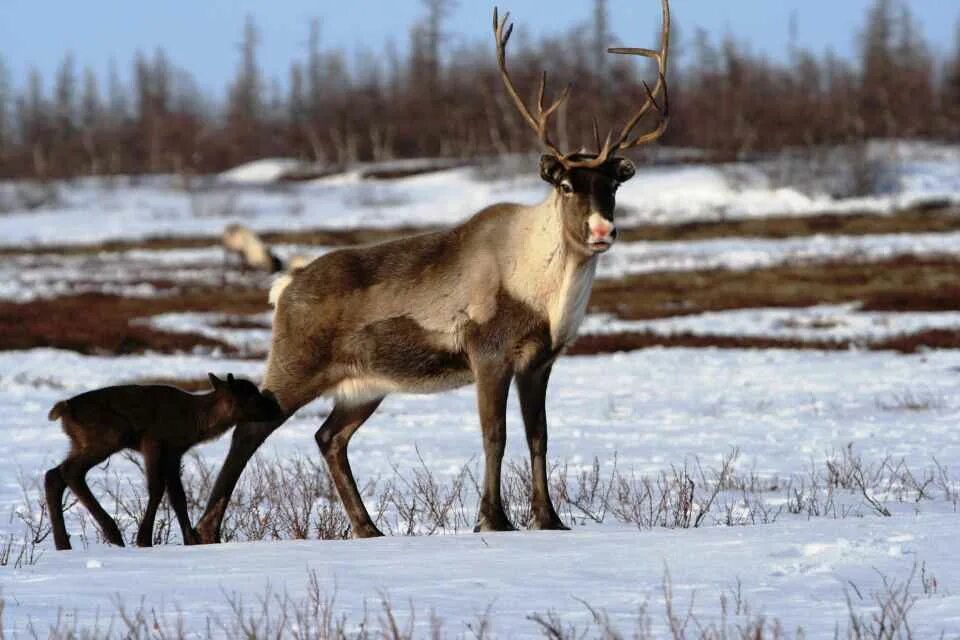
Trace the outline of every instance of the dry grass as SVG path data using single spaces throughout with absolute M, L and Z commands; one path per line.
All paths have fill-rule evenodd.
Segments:
M 889 516 L 894 505 L 908 505 L 911 509 L 921 502 L 946 503 L 952 510 L 960 510 L 960 484 L 948 467 L 935 460 L 925 468 L 911 468 L 903 461 L 890 458 L 867 464 L 850 447 L 832 454 L 804 473 L 770 477 L 737 470 L 738 452 L 730 452 L 717 467 L 704 467 L 696 458 L 651 476 L 620 469 L 615 458 L 603 465 L 597 460 L 587 468 L 555 463 L 550 472 L 551 493 L 559 514 L 569 526 L 611 522 L 643 529 L 659 528 L 682 529 L 715 526 L 748 526 L 771 523 L 785 517 L 842 519 L 870 514 Z M 225 541 L 350 538 L 351 528 L 324 464 L 312 458 L 297 456 L 281 460 L 254 459 L 243 475 L 227 511 L 222 533 Z M 375 524 L 388 535 L 424 535 L 453 534 L 473 531 L 480 496 L 478 464 L 470 463 L 451 475 L 439 479 L 423 461 L 410 470 L 397 469 L 360 487 Z M 125 538 L 132 542 L 145 506 L 142 480 L 119 472 L 115 464 L 90 477 L 93 490 L 112 511 Z M 522 528 L 530 522 L 531 477 L 527 463 L 508 462 L 503 475 L 504 506 L 514 524 Z M 192 521 L 199 519 L 217 471 L 196 455 L 185 466 L 185 481 Z M 19 513 L 30 515 L 31 528 L 22 536 L 44 542 L 48 530 L 38 482 L 27 483 Z M 84 510 L 71 504 L 66 515 L 81 547 L 100 538 Z M 179 528 L 166 500 L 157 515 L 155 544 L 171 544 L 179 541 Z M 139 466 L 139 459 L 130 454 L 130 459 Z
M 209 614 L 193 627 L 181 613 L 142 600 L 132 607 L 119 596 L 113 599 L 106 615 L 99 615 L 93 627 L 80 626 L 74 616 L 60 613 L 53 624 L 41 629 L 28 620 L 25 631 L 30 636 L 62 640 L 82 638 L 123 638 L 127 640 L 179 640 L 189 638 L 221 638 L 251 640 L 288 637 L 300 640 L 411 640 L 415 638 L 469 638 L 485 640 L 516 631 L 515 625 L 498 620 L 495 602 L 469 620 L 449 622 L 440 618 L 432 611 L 418 611 L 413 602 L 399 609 L 385 591 L 363 608 L 362 616 L 351 618 L 338 610 L 336 590 L 331 594 L 323 589 L 317 572 L 309 571 L 304 596 L 296 598 L 268 586 L 257 596 L 247 600 L 233 592 L 224 592 L 227 614 Z M 665 567 L 661 589 L 654 605 L 647 599 L 638 608 L 629 629 L 613 620 L 607 611 L 585 599 L 574 597 L 576 604 L 590 615 L 586 624 L 569 623 L 569 615 L 555 610 L 529 612 L 527 619 L 545 638 L 552 640 L 580 640 L 587 638 L 650 640 L 661 637 L 676 640 L 782 640 L 807 637 L 802 627 L 788 631 L 776 616 L 755 613 L 754 607 L 744 596 L 741 581 L 721 592 L 707 615 L 704 606 L 696 606 L 694 592 L 685 603 L 676 595 L 669 569 Z M 881 588 L 864 596 L 862 590 L 852 581 L 845 591 L 847 619 L 835 621 L 833 638 L 852 640 L 892 640 L 912 638 L 909 614 L 921 597 L 933 597 L 937 591 L 928 589 L 932 577 L 921 567 L 922 593 L 915 588 L 917 565 L 903 579 L 881 575 Z M 0 597 L 0 630 L 3 626 L 4 602 Z

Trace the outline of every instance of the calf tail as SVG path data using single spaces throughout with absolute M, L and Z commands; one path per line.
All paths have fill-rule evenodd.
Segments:
M 60 418 L 66 414 L 68 410 L 68 406 L 66 401 L 59 401 L 52 407 L 48 415 L 48 419 L 51 421 L 54 421 Z

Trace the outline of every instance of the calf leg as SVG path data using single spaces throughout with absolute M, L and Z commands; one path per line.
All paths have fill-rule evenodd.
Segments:
M 215 543 L 220 541 L 220 530 L 225 511 L 233 491 L 245 466 L 254 453 L 272 432 L 285 422 L 286 418 L 269 422 L 239 424 L 234 430 L 229 452 L 215 483 L 205 511 L 196 528 L 197 533 L 202 543 Z
M 50 517 L 55 546 L 57 550 L 67 550 L 71 549 L 69 538 L 65 527 L 63 515 L 63 495 L 67 486 L 59 466 L 47 471 L 45 475 L 45 495 Z
M 164 462 L 164 474 L 168 498 L 175 513 L 181 530 L 184 545 L 193 545 L 199 543 L 199 537 L 191 525 L 188 512 L 185 493 L 181 477 L 181 470 L 182 452 L 166 456 Z
M 89 470 L 107 458 L 109 454 L 97 455 L 86 453 L 79 453 L 68 457 L 59 467 L 63 479 L 71 490 L 88 510 L 100 527 L 105 539 L 111 544 L 123 547 L 124 543 L 119 529 L 115 521 L 103 508 L 93 495 L 86 482 L 85 477 Z
M 549 495 L 546 461 L 547 443 L 547 427 L 545 409 L 545 396 L 552 365 L 548 365 L 536 370 L 516 375 L 516 382 L 531 460 L 532 478 L 532 527 L 538 529 L 568 529 L 560 519 L 556 512 Z
M 488 367 L 475 367 L 479 414 L 482 428 L 485 459 L 484 480 L 478 519 L 475 531 L 507 531 L 515 529 L 504 512 L 501 493 L 501 474 L 506 436 L 506 408 L 511 372 L 501 365 L 491 363 Z
M 144 459 L 145 472 L 148 491 L 148 502 L 145 513 L 137 534 L 136 543 L 138 547 L 150 547 L 153 543 L 153 535 L 156 513 L 164 492 L 163 471 L 164 455 L 161 445 L 153 442 L 145 441 L 141 448 Z
M 354 537 L 361 538 L 377 537 L 383 535 L 370 518 L 357 487 L 347 456 L 348 443 L 355 432 L 374 412 L 381 402 L 381 398 L 362 405 L 350 407 L 339 404 L 335 406 L 315 436 L 318 445 L 326 461 L 340 497 L 350 519 Z

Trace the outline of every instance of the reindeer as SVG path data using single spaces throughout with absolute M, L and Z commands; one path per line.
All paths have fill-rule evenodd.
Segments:
M 667 128 L 668 105 L 666 79 L 669 26 L 668 0 L 662 0 L 663 19 L 661 49 L 610 49 L 611 53 L 632 54 L 655 59 L 660 71 L 654 90 L 644 83 L 647 98 L 616 137 L 612 131 L 602 143 L 594 120 L 597 153 L 561 152 L 549 137 L 549 119 L 569 96 L 569 88 L 544 109 L 545 74 L 541 79 L 536 115 L 522 101 L 506 68 L 506 47 L 513 29 L 493 11 L 497 58 L 502 80 L 517 109 L 548 151 L 540 160 L 540 176 L 552 186 L 547 198 L 538 205 L 495 204 L 452 229 L 366 246 L 336 250 L 277 280 L 270 294 L 276 310 L 264 388 L 274 394 L 287 417 L 319 396 L 332 397 L 334 405 L 315 437 L 351 522 L 353 536 L 362 538 L 382 535 L 371 519 L 359 494 L 346 451 L 351 438 L 390 392 L 433 393 L 475 383 L 485 459 L 483 486 L 476 531 L 498 531 L 514 529 L 503 508 L 500 483 L 506 431 L 506 406 L 511 380 L 517 385 L 532 467 L 532 523 L 536 529 L 565 529 L 548 493 L 545 394 L 553 363 L 574 338 L 587 306 L 599 256 L 611 247 L 616 237 L 614 218 L 616 189 L 635 174 L 631 161 L 616 154 L 658 139 Z M 248 459 L 283 420 L 239 424 L 197 530 L 203 542 L 216 542 L 228 500 Z M 646 114 L 656 114 L 657 124 L 649 133 L 633 134 Z
M 87 392 L 55 404 L 48 415 L 51 421 L 59 419 L 71 442 L 71 450 L 64 461 L 45 474 L 45 490 L 56 548 L 63 551 L 71 548 L 63 517 L 62 495 L 68 486 L 94 517 L 108 542 L 123 547 L 123 539 L 116 523 L 96 500 L 85 481 L 86 472 L 123 448 L 138 450 L 143 454 L 149 494 L 148 504 L 136 538 L 137 546 L 151 546 L 156 512 L 165 489 L 180 525 L 184 544 L 193 544 L 199 541 L 189 521 L 184 490 L 180 476 L 182 455 L 196 444 L 216 438 L 238 422 L 276 419 L 282 412 L 269 394 L 261 393 L 252 382 L 229 375 L 225 381 L 210 373 L 209 379 L 213 388 L 212 393 L 195 395 L 170 386 L 156 385 L 143 386 L 137 385 L 114 386 Z
M 227 226 L 223 232 L 222 241 L 226 257 L 233 255 L 237 256 L 243 269 L 251 269 L 275 273 L 283 270 L 283 263 L 278 257 L 274 255 L 258 235 L 252 230 L 244 225 L 235 223 Z

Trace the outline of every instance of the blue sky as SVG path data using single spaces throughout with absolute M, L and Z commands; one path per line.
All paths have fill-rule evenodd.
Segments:
M 0 0 L 0 53 L 18 83 L 32 66 L 38 68 L 49 81 L 65 51 L 72 50 L 80 67 L 87 65 L 104 74 L 112 57 L 125 75 L 136 49 L 151 51 L 161 45 L 175 64 L 191 71 L 202 88 L 224 88 L 235 70 L 238 44 L 245 15 L 253 15 L 261 30 L 260 62 L 268 75 L 285 80 L 290 60 L 303 54 L 310 18 L 321 18 L 323 46 L 355 51 L 364 47 L 380 53 L 388 37 L 402 50 L 406 48 L 409 26 L 422 15 L 420 0 L 271 0 Z M 699 25 L 718 37 L 728 33 L 751 44 L 752 49 L 776 57 L 784 55 L 790 15 L 796 13 L 800 44 L 819 51 L 830 48 L 842 55 L 853 55 L 868 0 L 672 0 L 674 18 L 689 37 Z M 589 18 L 592 3 L 586 0 L 497 0 L 503 9 L 510 9 L 523 29 L 532 35 L 561 31 Z M 626 45 L 651 46 L 659 14 L 657 0 L 609 0 L 614 31 Z M 957 0 L 913 0 L 909 3 L 929 41 L 943 54 L 952 51 L 960 10 Z M 492 0 L 461 0 L 448 28 L 455 41 L 488 43 Z

